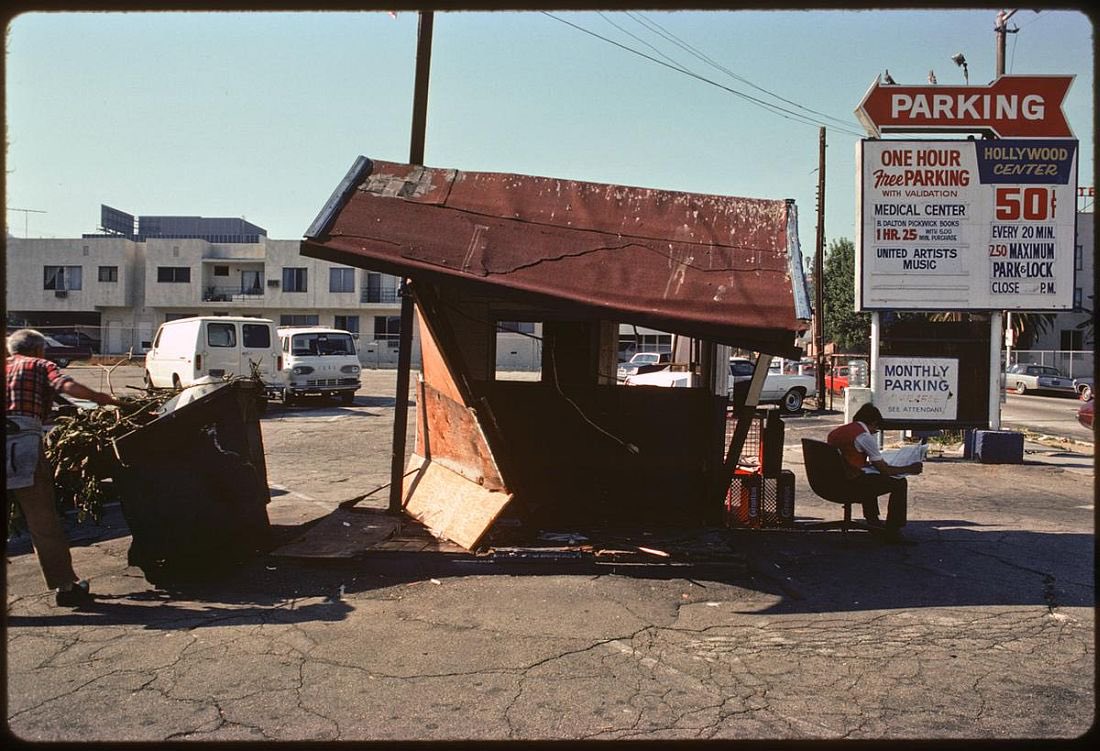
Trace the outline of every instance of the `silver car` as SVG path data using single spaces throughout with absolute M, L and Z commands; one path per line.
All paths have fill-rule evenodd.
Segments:
M 1008 368 L 1005 378 L 1006 388 L 1012 389 L 1018 394 L 1024 394 L 1034 391 L 1039 391 L 1073 396 L 1077 396 L 1072 380 L 1053 367 L 1049 366 L 1021 363 L 1017 363 Z

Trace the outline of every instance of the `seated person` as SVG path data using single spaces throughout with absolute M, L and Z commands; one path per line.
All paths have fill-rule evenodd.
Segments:
M 869 526 L 882 529 L 887 540 L 893 542 L 906 542 L 899 529 L 906 524 L 907 508 L 907 480 L 896 475 L 921 473 L 923 464 L 919 462 L 902 466 L 887 464 L 879 450 L 876 435 L 882 428 L 883 419 L 880 411 L 871 404 L 865 404 L 857 410 L 852 422 L 837 428 L 828 434 L 827 443 L 839 449 L 844 460 L 847 475 L 852 483 L 853 494 L 869 499 L 862 503 L 864 518 Z M 880 518 L 877 496 L 889 493 L 887 518 L 884 525 Z

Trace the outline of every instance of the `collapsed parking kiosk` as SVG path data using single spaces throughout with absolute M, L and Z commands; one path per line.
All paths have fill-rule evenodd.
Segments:
M 721 523 L 729 479 L 745 438 L 737 430 L 728 444 L 726 371 L 716 344 L 790 358 L 801 356 L 795 340 L 808 328 L 810 309 L 797 232 L 795 202 L 687 193 L 512 174 L 466 172 L 358 158 L 304 236 L 302 255 L 404 277 L 418 313 L 422 368 L 417 390 L 416 441 L 402 491 L 403 509 L 438 534 L 473 551 L 503 512 L 535 529 L 613 519 L 641 522 Z M 619 387 L 615 381 L 619 323 L 640 324 L 697 340 L 693 388 Z M 501 321 L 541 322 L 541 379 L 527 382 L 496 379 L 496 329 Z M 755 398 L 740 409 L 752 416 Z

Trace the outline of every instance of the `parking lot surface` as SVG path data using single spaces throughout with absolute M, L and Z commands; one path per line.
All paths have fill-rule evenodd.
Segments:
M 618 565 L 578 569 L 561 562 L 504 564 L 466 556 L 399 556 L 322 560 L 266 555 L 202 587 L 179 593 L 156 589 L 125 561 L 130 537 L 116 505 L 99 525 L 70 525 L 77 571 L 90 579 L 98 601 L 85 611 L 58 609 L 44 587 L 27 540 L 15 537 L 8 545 L 6 716 L 9 731 L 20 739 L 44 741 L 301 740 L 385 741 L 416 740 L 1003 739 L 1069 739 L 1089 731 L 1095 719 L 1095 617 L 1094 472 L 1091 451 L 1029 443 L 1023 465 L 984 465 L 935 451 L 923 474 L 910 481 L 909 547 L 888 546 L 865 532 L 712 529 L 697 533 L 730 553 L 722 566 Z M 340 503 L 366 494 L 356 508 L 385 508 L 396 374 L 369 370 L 352 406 L 321 400 L 285 408 L 274 402 L 261 420 L 272 498 L 267 511 L 278 536 L 285 541 L 336 512 Z M 784 464 L 796 477 L 795 515 L 800 520 L 839 519 L 841 508 L 816 498 L 806 483 L 798 439 L 823 436 L 842 420 L 836 412 L 787 418 Z M 105 388 L 103 369 L 69 370 L 92 387 Z M 110 374 L 115 391 L 141 379 L 126 366 Z

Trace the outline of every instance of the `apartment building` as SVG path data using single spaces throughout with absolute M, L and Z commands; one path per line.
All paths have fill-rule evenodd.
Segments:
M 1090 351 L 1095 348 L 1094 336 L 1081 325 L 1093 319 L 1095 308 L 1095 268 L 1094 264 L 1095 248 L 1094 231 L 1095 227 L 1094 212 L 1077 212 L 1076 219 L 1077 236 L 1074 259 L 1075 265 L 1074 312 L 1063 312 L 1056 315 L 1050 328 L 1038 336 L 1032 346 L 1035 350 Z
M 131 215 L 103 206 L 101 233 L 70 239 L 6 238 L 7 326 L 32 326 L 44 330 L 76 329 L 98 341 L 101 353 L 144 352 L 158 326 L 167 320 L 198 315 L 248 315 L 270 318 L 280 325 L 326 325 L 359 333 L 360 356 L 366 365 L 389 365 L 396 362 L 400 319 L 399 280 L 391 275 L 343 266 L 300 256 L 298 240 L 271 240 L 262 228 L 239 219 L 191 217 L 139 217 L 131 226 Z M 418 338 L 414 327 L 414 361 L 419 362 Z
M 393 276 L 300 256 L 298 240 L 272 240 L 263 228 L 239 218 L 213 218 L 189 216 L 137 216 L 102 205 L 99 232 L 68 239 L 6 238 L 6 304 L 8 328 L 30 326 L 46 332 L 77 330 L 94 341 L 102 354 L 142 353 L 149 347 L 156 330 L 165 321 L 197 315 L 244 315 L 270 318 L 280 325 L 324 325 L 359 333 L 360 358 L 366 367 L 396 366 L 400 323 L 399 279 Z M 536 322 L 503 322 L 497 335 L 496 366 L 499 373 L 541 370 L 541 324 Z M 619 352 L 622 360 L 639 351 L 672 351 L 673 336 L 647 327 L 621 324 Z M 416 325 L 413 330 L 413 364 L 420 366 L 419 338 Z

